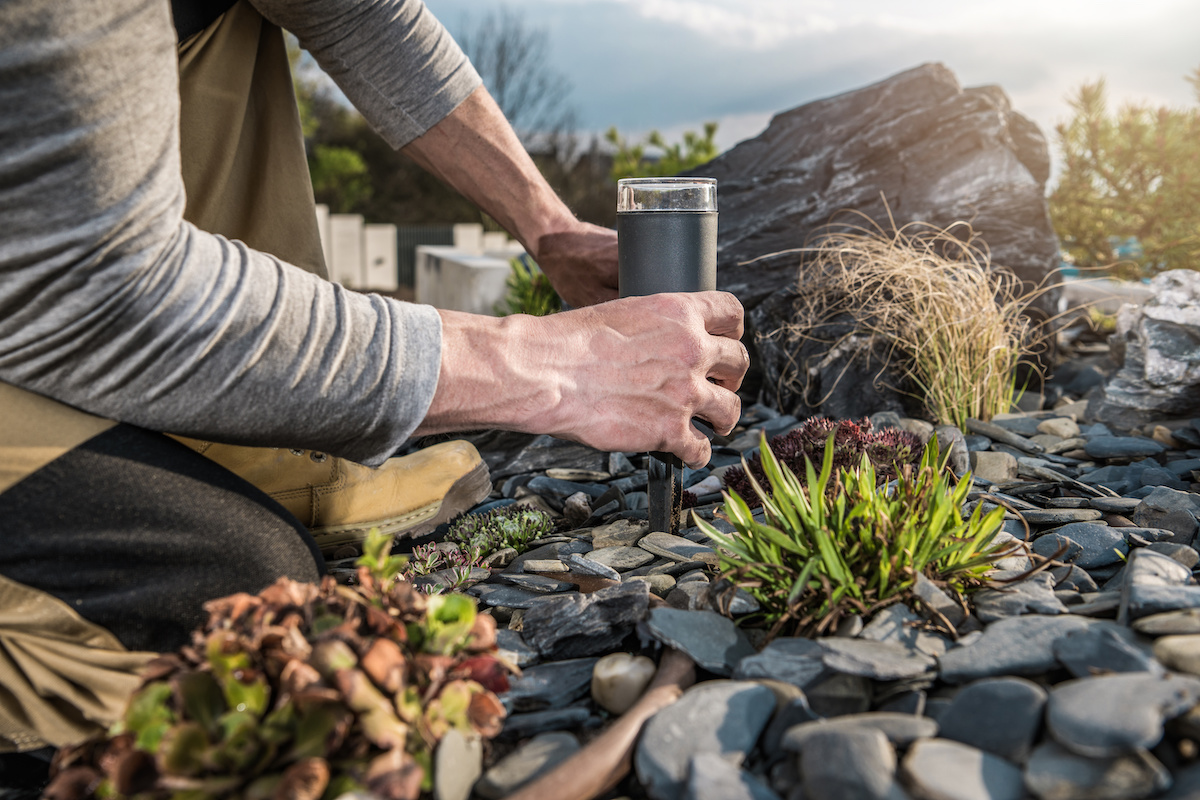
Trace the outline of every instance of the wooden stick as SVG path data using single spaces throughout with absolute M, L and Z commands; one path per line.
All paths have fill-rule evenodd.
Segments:
M 546 774 L 509 796 L 506 800 L 590 800 L 612 789 L 631 769 L 634 746 L 642 727 L 655 713 L 676 701 L 695 680 L 695 666 L 689 656 L 667 647 L 654 678 L 638 701 L 603 733 L 584 748 Z

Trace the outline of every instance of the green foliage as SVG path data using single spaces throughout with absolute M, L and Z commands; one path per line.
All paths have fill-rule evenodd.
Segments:
M 982 516 L 978 509 L 964 522 L 959 510 L 971 483 L 965 479 L 952 489 L 938 461 L 936 438 L 927 445 L 919 466 L 903 468 L 895 483 L 879 487 L 871 460 L 864 456 L 858 468 L 834 471 L 835 443 L 830 435 L 819 472 L 808 459 L 803 483 L 789 467 L 780 464 L 763 437 L 759 453 L 769 486 L 752 482 L 766 516 L 759 522 L 742 496 L 727 493 L 723 511 L 737 532 L 724 535 L 700 519 L 700 528 L 718 544 L 722 571 L 760 603 L 772 637 L 786 626 L 805 632 L 826 632 L 847 615 L 870 616 L 874 611 L 896 602 L 914 602 L 911 590 L 919 573 L 944 585 L 950 592 L 961 593 L 977 585 L 999 550 L 990 543 L 1003 521 L 1002 507 Z
M 715 121 L 704 124 L 703 136 L 691 131 L 685 132 L 682 142 L 667 144 L 660 133 L 656 130 L 651 132 L 642 143 L 630 144 L 620 134 L 615 127 L 609 129 L 604 138 L 617 148 L 611 173 L 613 180 L 631 177 L 670 177 L 711 161 L 719 154 L 714 138 L 718 125 Z M 654 147 L 662 152 L 661 157 L 656 159 L 646 158 L 646 147 Z
M 513 504 L 481 514 L 463 514 L 452 521 L 445 540 L 481 552 L 484 557 L 504 548 L 511 548 L 520 553 L 527 549 L 531 541 L 554 532 L 554 523 L 550 515 L 541 510 Z
M 1152 107 L 1146 104 L 1128 104 L 1109 114 L 1104 80 L 1084 84 L 1070 101 L 1075 116 L 1067 123 L 1056 126 L 1057 140 L 1063 159 L 1063 171 L 1050 197 L 1051 216 L 1055 228 L 1075 263 L 1084 267 L 1110 264 L 1115 259 L 1110 237 L 1136 237 L 1142 248 L 1142 256 L 1116 266 L 1116 272 L 1125 277 L 1148 276 L 1167 269 L 1195 268 L 1200 260 L 1200 69 L 1187 78 L 1196 88 L 1198 106 L 1187 108 Z
M 400 800 L 414 800 L 432 786 L 432 752 L 449 729 L 489 738 L 498 735 L 505 712 L 495 694 L 508 689 L 507 668 L 496 656 L 494 618 L 477 613 L 474 600 L 464 595 L 427 597 L 396 577 L 403 560 L 390 556 L 391 539 L 373 534 L 358 567 L 359 586 L 342 586 L 329 576 L 319 586 L 282 579 L 256 596 L 241 593 L 205 604 L 210 620 L 194 633 L 191 645 L 156 659 L 111 735 L 60 750 L 48 795 L 61 798 L 265 798 L 276 797 L 333 798 L 352 790 Z
M 515 257 L 510 260 L 511 272 L 506 282 L 508 293 L 503 302 L 496 305 L 494 311 L 499 317 L 514 314 L 527 314 L 535 316 L 545 316 L 562 310 L 562 302 L 552 286 L 549 280 L 532 259 Z
M 314 146 L 308 161 L 315 198 L 320 202 L 328 204 L 334 213 L 344 213 L 359 207 L 371 197 L 372 189 L 367 164 L 360 153 L 347 147 L 318 144 Z

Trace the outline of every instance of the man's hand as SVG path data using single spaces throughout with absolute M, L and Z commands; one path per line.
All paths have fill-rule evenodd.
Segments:
M 616 231 L 579 221 L 568 230 L 541 235 L 535 244 L 536 250 L 531 254 L 562 299 L 571 306 L 578 308 L 618 298 L 618 256 Z
M 741 305 L 734 296 L 719 291 L 626 298 L 544 317 L 514 316 L 496 319 L 443 310 L 443 350 L 438 389 L 419 433 L 446 432 L 487 426 L 555 435 L 611 451 L 663 451 L 675 454 L 691 467 L 703 466 L 711 456 L 710 442 L 691 422 L 693 417 L 705 420 L 719 433 L 728 433 L 739 419 L 740 401 L 736 394 L 750 361 L 740 339 L 743 328 Z

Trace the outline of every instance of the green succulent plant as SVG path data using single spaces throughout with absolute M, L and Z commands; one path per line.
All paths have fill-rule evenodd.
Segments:
M 512 504 L 481 514 L 463 514 L 451 522 L 446 540 L 457 543 L 462 547 L 475 549 L 484 557 L 504 548 L 512 548 L 519 553 L 524 552 L 531 541 L 554 532 L 554 522 L 550 515 L 538 509 Z
M 510 274 L 506 281 L 507 294 L 502 303 L 495 304 L 494 311 L 499 317 L 515 314 L 527 314 L 535 316 L 542 316 L 552 314 L 562 310 L 562 301 L 552 286 L 549 279 L 529 257 L 515 257 L 510 259 Z
M 194 633 L 191 645 L 152 661 L 144 682 L 109 735 L 59 751 L 47 793 L 56 798 L 136 798 L 140 800 L 195 800 L 218 798 L 322 800 L 360 789 L 387 800 L 415 800 L 432 786 L 432 752 L 451 728 L 489 738 L 498 734 L 505 713 L 496 696 L 508 687 L 508 667 L 495 656 L 495 623 L 490 616 L 477 614 L 474 601 L 464 595 L 426 596 L 399 577 L 405 558 L 390 556 L 391 538 L 375 534 L 368 540 L 358 564 L 358 586 L 343 586 L 327 576 L 319 586 L 281 579 L 257 595 L 237 594 L 205 604 L 210 619 Z
M 764 437 L 758 450 L 766 483 L 749 476 L 749 482 L 763 510 L 761 520 L 737 492 L 726 493 L 723 512 L 736 531 L 725 535 L 701 519 L 696 522 L 717 544 L 721 570 L 734 583 L 758 600 L 772 637 L 787 627 L 803 633 L 825 633 L 847 615 L 871 616 L 875 611 L 897 602 L 916 603 L 913 588 L 918 575 L 924 575 L 958 596 L 978 586 L 1002 548 L 991 543 L 1003 520 L 1003 507 L 982 515 L 978 506 L 965 521 L 959 511 L 972 482 L 966 478 L 953 487 L 938 457 L 936 438 L 927 445 L 918 464 L 902 467 L 894 482 L 880 486 L 872 459 L 864 454 L 856 468 L 835 470 L 836 434 L 829 434 L 819 472 L 811 459 L 804 462 L 805 481 L 775 456 Z

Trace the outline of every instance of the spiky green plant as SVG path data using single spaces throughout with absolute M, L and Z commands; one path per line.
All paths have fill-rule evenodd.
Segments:
M 531 259 L 514 257 L 510 261 L 510 274 L 506 281 L 508 292 L 502 303 L 496 304 L 494 311 L 499 317 L 515 314 L 527 314 L 535 316 L 542 316 L 562 311 L 562 302 L 552 286 L 549 279 Z
M 1000 507 L 982 516 L 978 507 L 966 521 L 959 512 L 971 483 L 965 479 L 953 488 L 938 459 L 936 438 L 926 446 L 918 467 L 903 467 L 894 484 L 878 485 L 873 464 L 865 455 L 856 469 L 834 470 L 834 436 L 829 436 L 819 474 L 811 460 L 805 460 L 805 481 L 779 462 L 763 437 L 759 452 L 768 487 L 751 477 L 751 484 L 762 505 L 765 519 L 759 522 L 745 500 L 736 493 L 727 493 L 723 512 L 737 532 L 725 535 L 701 519 L 697 521 L 703 531 L 717 543 L 722 572 L 757 600 L 773 637 L 787 626 L 804 633 L 824 633 L 850 613 L 867 618 L 875 611 L 896 602 L 916 602 L 911 591 L 918 575 L 924 575 L 958 596 L 978 585 L 1000 549 L 991 543 L 1002 522 L 1004 510 Z M 834 480 L 841 487 L 827 491 Z
M 507 668 L 495 655 L 495 623 L 489 615 L 477 615 L 473 599 L 455 594 L 427 598 L 397 574 L 405 559 L 390 555 L 391 539 L 374 534 L 365 545 L 356 586 L 341 586 L 328 576 L 319 586 L 282 579 L 257 595 L 237 594 L 207 603 L 208 623 L 194 632 L 192 644 L 150 663 L 143 685 L 109 735 L 59 751 L 48 795 L 57 798 L 136 798 L 140 800 L 197 800 L 226 797 L 259 800 L 281 797 L 317 800 L 363 790 L 387 800 L 414 800 L 432 787 L 432 752 L 451 727 L 469 735 L 496 736 L 505 713 L 494 693 L 507 690 Z
M 477 551 L 483 558 L 503 548 L 513 548 L 519 553 L 524 552 L 531 541 L 551 533 L 554 529 L 553 519 L 545 511 L 516 504 L 512 504 L 481 514 L 463 514 L 453 520 L 446 536 L 446 540 Z

